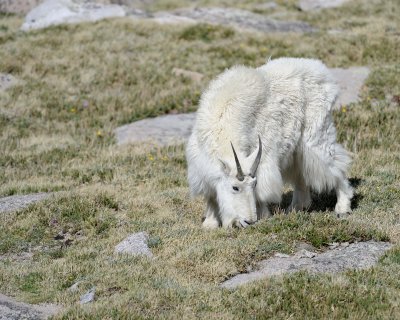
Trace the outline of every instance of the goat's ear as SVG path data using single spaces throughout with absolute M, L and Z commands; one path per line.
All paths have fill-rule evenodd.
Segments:
M 218 159 L 218 161 L 220 165 L 221 170 L 227 175 L 229 175 L 231 171 L 230 166 L 224 161 L 220 159 Z

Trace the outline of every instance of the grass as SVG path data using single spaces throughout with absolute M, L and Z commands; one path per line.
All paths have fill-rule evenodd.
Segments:
M 253 34 L 211 25 L 169 26 L 123 19 L 110 20 L 89 24 L 62 26 L 26 33 L 17 30 L 23 20 L 17 16 L 2 16 L 0 23 L 0 72 L 10 73 L 21 80 L 20 84 L 0 94 L 0 196 L 46 191 L 60 191 L 51 198 L 22 210 L 0 215 L 0 292 L 34 303 L 47 302 L 62 304 L 65 310 L 57 317 L 65 319 L 78 318 L 203 318 L 234 319 L 238 318 L 389 319 L 399 318 L 400 268 L 400 206 L 399 105 L 395 97 L 400 94 L 400 48 L 398 19 L 400 8 L 396 1 L 355 1 L 340 8 L 314 13 L 299 12 L 292 2 L 277 1 L 282 6 L 274 10 L 285 18 L 302 19 L 320 28 L 320 32 L 307 35 Z M 201 199 L 190 199 L 186 179 L 186 163 L 183 146 L 156 149 L 144 145 L 116 147 L 113 131 L 117 126 L 136 120 L 172 112 L 194 111 L 201 92 L 212 78 L 227 67 L 236 64 L 261 65 L 271 55 L 321 58 L 329 67 L 370 66 L 371 73 L 361 95 L 361 101 L 334 113 L 339 140 L 355 155 L 350 175 L 356 188 L 353 214 L 346 220 L 337 220 L 330 211 L 335 200 L 332 195 L 314 196 L 312 211 L 284 216 L 277 206 L 275 217 L 245 230 L 220 230 L 206 232 L 200 228 L 203 205 Z M 257 282 L 232 291 L 218 288 L 219 283 L 277 252 L 292 253 L 299 242 L 307 242 L 322 252 L 330 242 L 351 242 L 370 239 L 388 240 L 396 245 L 374 268 L 364 271 L 350 271 L 337 275 L 311 275 L 303 273 Z M 128 234 L 147 230 L 155 259 L 113 255 L 114 246 Z M 171 75 L 174 66 L 202 73 L 206 76 L 199 82 Z M 96 301 L 89 305 L 80 306 L 78 297 L 96 285 Z M 187 6 L 184 1 L 167 1 L 150 7 L 155 10 Z M 77 281 L 81 281 L 76 293 L 66 290 Z M 251 9 L 253 4 L 249 1 L 236 4 L 242 8 Z M 32 258 L 21 258 L 24 252 L 31 252 Z M 344 30 L 344 33 L 327 33 L 331 29 Z M 212 6 L 213 1 L 201 2 Z

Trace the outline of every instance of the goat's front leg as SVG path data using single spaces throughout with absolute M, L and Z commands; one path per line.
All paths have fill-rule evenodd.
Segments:
M 216 197 L 210 197 L 206 199 L 206 209 L 204 215 L 204 219 L 202 224 L 203 228 L 208 229 L 215 229 L 219 227 L 221 223 L 220 224 L 219 217 L 219 209 L 218 204 L 215 198 Z
M 349 183 L 347 179 L 344 178 L 343 180 L 339 180 L 337 184 L 336 190 L 337 198 L 337 202 L 335 207 L 335 211 L 338 217 L 341 218 L 347 217 L 352 211 L 351 208 L 351 200 L 353 196 L 353 190 Z

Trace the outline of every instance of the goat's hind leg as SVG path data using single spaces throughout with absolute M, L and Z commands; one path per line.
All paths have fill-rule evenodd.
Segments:
M 268 218 L 272 217 L 272 215 L 268 207 L 268 204 L 265 202 L 258 202 L 257 200 L 257 220 L 262 220 L 260 219 Z
M 219 218 L 219 207 L 215 197 L 211 197 L 206 199 L 206 209 L 204 215 L 204 219 L 202 224 L 203 228 L 208 229 L 214 229 L 218 228 L 221 224 Z

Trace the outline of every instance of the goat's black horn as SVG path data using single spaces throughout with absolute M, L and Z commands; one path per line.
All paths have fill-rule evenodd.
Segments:
M 244 179 L 244 175 L 239 161 L 237 155 L 233 146 L 232 142 L 231 141 L 231 146 L 233 151 L 236 164 L 237 170 L 237 176 L 236 176 L 239 181 L 243 181 Z

